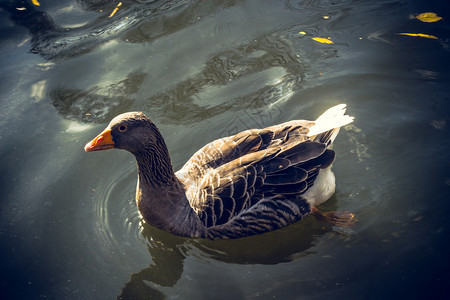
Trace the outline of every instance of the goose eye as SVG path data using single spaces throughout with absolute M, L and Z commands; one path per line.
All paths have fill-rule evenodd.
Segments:
M 125 132 L 127 130 L 127 126 L 125 125 L 120 125 L 118 128 L 119 131 L 121 132 Z

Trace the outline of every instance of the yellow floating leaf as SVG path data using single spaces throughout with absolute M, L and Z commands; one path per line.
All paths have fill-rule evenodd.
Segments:
M 432 39 L 439 39 L 436 36 L 430 35 L 419 33 L 399 33 L 397 34 L 402 35 L 416 37 L 420 37 Z
M 333 41 L 331 39 L 327 38 L 312 37 L 314 38 L 311 38 L 315 41 L 316 41 L 320 43 L 329 44 L 333 44 Z
M 432 22 L 436 22 L 442 19 L 442 17 L 439 17 L 436 13 L 430 12 L 425 12 L 427 13 L 422 13 L 416 16 L 416 18 L 423 22 L 427 22 L 431 23 Z
M 32 3 L 37 6 L 40 6 L 40 3 L 36 0 L 32 0 Z
M 113 17 L 115 15 L 119 8 L 122 4 L 122 2 L 119 2 L 115 9 L 113 11 L 109 16 L 109 18 Z
M 300 31 L 299 34 L 301 35 L 305 35 L 308 34 L 304 31 Z

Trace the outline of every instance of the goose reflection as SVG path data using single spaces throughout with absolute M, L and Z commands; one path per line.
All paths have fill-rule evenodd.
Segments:
M 130 281 L 126 283 L 117 299 L 165 299 L 164 288 L 175 286 L 182 276 L 184 267 L 184 260 L 189 256 L 206 262 L 217 261 L 234 264 L 257 264 L 272 265 L 297 260 L 314 253 L 313 247 L 320 238 L 334 230 L 330 224 L 318 221 L 312 216 L 288 227 L 264 234 L 236 240 L 215 240 L 184 238 L 157 229 L 143 223 L 141 232 L 147 243 L 148 250 L 153 262 L 149 267 L 131 275 Z M 336 195 L 329 200 L 330 209 L 336 209 L 337 203 Z
M 101 0 L 77 0 L 78 4 L 83 11 L 92 13 L 82 17 L 89 20 L 84 24 L 71 26 L 66 26 L 56 23 L 50 14 L 42 9 L 39 5 L 30 1 L 16 0 L 1 0 L 0 8 L 8 12 L 13 22 L 28 29 L 31 41 L 31 47 L 30 52 L 39 54 L 45 59 L 58 62 L 84 54 L 113 39 L 118 38 L 124 41 L 134 43 L 150 42 L 157 38 L 178 31 L 195 22 L 201 16 L 207 15 L 222 7 L 232 5 L 231 1 L 208 0 L 187 1 L 181 0 L 145 0 L 123 1 L 119 6 L 117 1 Z
M 164 294 L 156 288 L 159 286 L 166 287 L 173 287 L 182 276 L 184 260 L 186 256 L 184 245 L 187 239 L 183 238 L 161 231 L 146 224 L 142 225 L 142 235 L 146 238 L 148 250 L 153 260 L 153 264 L 137 273 L 131 275 L 131 280 L 123 287 L 121 295 L 116 299 L 164 299 Z

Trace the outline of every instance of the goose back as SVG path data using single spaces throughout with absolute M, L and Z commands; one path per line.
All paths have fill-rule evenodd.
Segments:
M 231 238 L 235 235 L 251 235 L 280 228 L 297 221 L 310 212 L 310 206 L 306 200 L 301 198 L 302 194 L 312 187 L 320 169 L 329 167 L 334 159 L 334 151 L 327 149 L 327 140 L 316 142 L 311 141 L 307 134 L 314 122 L 301 120 L 289 122 L 259 130 L 255 129 L 245 131 L 238 134 L 211 142 L 195 153 L 176 175 L 186 188 L 186 194 L 190 204 L 205 226 L 210 229 L 208 233 L 214 237 L 227 237 Z M 240 232 L 239 228 L 250 232 Z

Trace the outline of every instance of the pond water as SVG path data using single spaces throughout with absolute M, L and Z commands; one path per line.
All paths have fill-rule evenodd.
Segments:
M 5 299 L 332 299 L 424 298 L 444 290 L 448 279 L 449 197 L 450 47 L 450 11 L 445 1 L 351 0 L 342 1 L 320 0 L 295 1 L 227 0 L 121 1 L 92 0 L 4 1 L 0 5 L 0 187 L 0 290 Z M 348 114 L 355 116 L 355 122 L 342 130 L 335 143 L 337 188 L 335 195 L 320 207 L 324 210 L 347 210 L 355 213 L 359 222 L 351 229 L 336 228 L 310 217 L 284 229 L 251 238 L 227 241 L 209 241 L 176 237 L 141 223 L 134 201 L 136 170 L 134 158 L 125 151 L 83 152 L 84 145 L 104 128 L 112 117 L 126 111 L 144 111 L 158 126 L 165 137 L 176 170 L 197 150 L 212 140 L 249 128 L 258 128 L 295 119 L 314 119 L 324 110 L 339 103 L 348 103 Z M 444 19 L 425 23 L 414 16 L 431 11 Z

